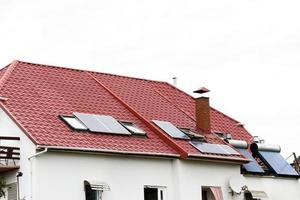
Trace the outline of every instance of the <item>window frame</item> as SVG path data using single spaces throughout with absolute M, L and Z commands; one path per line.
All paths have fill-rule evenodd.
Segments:
M 127 121 L 118 121 L 121 125 L 129 131 L 132 135 L 139 136 L 147 136 L 147 135 L 146 131 L 145 131 L 136 125 L 135 123 Z M 136 132 L 129 128 L 128 126 L 130 126 L 138 130 L 143 131 L 141 132 Z
M 67 126 L 73 130 L 80 131 L 87 131 L 89 130 L 87 126 L 77 118 L 73 115 L 59 115 L 59 118 L 64 121 L 67 125 Z M 71 125 L 65 118 L 71 118 L 75 119 L 84 127 L 86 128 L 77 128 Z
M 165 186 L 156 186 L 148 185 L 144 185 L 143 189 L 144 193 L 144 200 L 146 200 L 145 197 L 145 189 L 149 188 L 156 189 L 157 189 L 157 200 L 168 200 L 167 193 L 167 187 Z
M 83 185 L 84 183 L 85 200 L 102 200 L 103 196 L 103 192 L 108 191 L 110 191 L 110 188 L 108 184 L 104 182 L 97 182 L 84 180 Z
M 199 141 L 206 142 L 205 137 L 204 135 L 197 133 L 193 131 L 189 128 L 178 127 L 179 130 L 185 134 L 191 139 L 189 140 L 197 141 L 195 140 Z

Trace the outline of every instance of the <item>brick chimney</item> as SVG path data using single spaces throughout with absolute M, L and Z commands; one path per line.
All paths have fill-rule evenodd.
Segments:
M 210 109 L 209 98 L 207 94 L 210 90 L 204 87 L 203 87 L 193 92 L 196 93 L 201 94 L 201 97 L 196 98 L 196 104 L 195 108 L 196 118 L 196 124 L 197 128 L 207 134 L 211 133 L 210 111 Z

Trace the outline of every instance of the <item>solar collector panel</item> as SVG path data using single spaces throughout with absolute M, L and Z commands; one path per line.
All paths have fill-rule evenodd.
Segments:
M 131 133 L 124 128 L 118 121 L 111 116 L 101 115 L 90 114 L 80 113 L 74 113 L 75 116 L 83 123 L 87 126 L 90 131 L 95 132 L 104 133 L 121 134 L 130 135 Z
M 279 152 L 262 151 L 258 151 L 258 154 L 259 156 L 270 169 L 276 174 L 280 176 L 288 176 L 299 177 L 299 175 L 296 171 L 282 156 Z
M 161 129 L 169 135 L 174 138 L 183 139 L 188 139 L 190 138 L 186 135 L 175 126 L 171 123 L 166 121 L 152 120 L 154 124 L 155 124 Z
M 199 150 L 200 152 L 205 153 L 223 154 L 226 155 L 240 155 L 239 153 L 230 147 L 226 145 L 217 144 L 213 144 L 200 142 L 191 142 L 190 144 Z
M 251 154 L 247 149 L 238 149 L 238 151 L 251 161 L 249 163 L 245 164 L 243 164 L 243 166 L 246 172 L 253 173 L 257 173 L 261 174 L 265 173 L 261 166 L 258 164 Z
M 217 145 L 229 154 L 232 155 L 239 155 L 241 154 L 229 146 L 227 145 L 219 145 L 221 144 Z

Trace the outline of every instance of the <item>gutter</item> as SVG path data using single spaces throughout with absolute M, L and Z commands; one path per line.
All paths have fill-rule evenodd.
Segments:
M 47 151 L 53 150 L 56 151 L 62 151 L 79 152 L 77 151 L 84 152 L 95 153 L 112 154 L 127 155 L 146 156 L 151 156 L 166 157 L 179 158 L 180 156 L 181 155 L 174 154 L 156 153 L 141 152 L 127 151 L 110 150 L 104 149 L 85 148 L 71 147 L 55 146 L 51 146 L 37 145 L 37 149 L 47 149 Z M 36 154 L 40 155 L 39 153 L 43 153 L 45 151 L 43 151 L 38 153 Z
M 44 150 L 33 155 L 29 157 L 28 158 L 29 161 L 31 161 L 31 159 L 40 155 L 48 152 L 48 148 L 46 148 L 48 147 L 44 148 Z
M 173 154 L 157 153 L 139 152 L 129 151 L 125 151 L 111 150 L 103 149 L 85 148 L 71 147 L 55 146 L 51 146 L 37 145 L 37 149 L 46 149 L 36 154 L 38 155 L 51 151 L 56 151 L 77 152 L 93 153 L 98 154 L 108 154 L 123 155 L 142 156 L 163 157 L 176 158 L 180 158 L 180 155 Z M 229 163 L 238 164 L 243 164 L 248 163 L 252 160 L 240 158 L 230 158 L 221 156 L 217 156 L 193 154 L 189 154 L 187 159 L 193 160 L 197 160 L 215 162 Z
M 237 164 L 245 164 L 250 162 L 252 160 L 241 158 L 236 157 L 238 158 L 227 157 L 219 156 L 213 155 L 215 156 L 207 155 L 191 154 L 189 154 L 189 158 L 195 160 L 200 160 L 214 162 L 230 163 Z

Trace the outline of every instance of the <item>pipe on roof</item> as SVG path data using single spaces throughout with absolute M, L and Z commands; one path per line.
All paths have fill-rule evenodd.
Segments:
M 235 140 L 229 139 L 231 140 L 226 139 L 225 141 L 229 143 L 231 145 L 236 148 L 245 149 L 249 148 L 248 147 L 248 145 L 247 141 L 241 140 Z
M 259 151 L 264 151 L 275 152 L 280 153 L 281 149 L 282 148 L 278 145 L 276 145 L 261 143 L 252 143 L 250 147 L 250 148 L 253 153 L 257 153 Z

